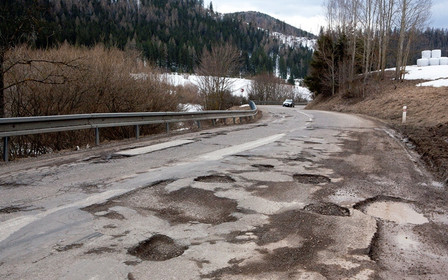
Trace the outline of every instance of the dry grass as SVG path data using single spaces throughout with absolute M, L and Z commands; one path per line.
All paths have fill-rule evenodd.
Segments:
M 58 48 L 47 50 L 36 50 L 23 46 L 14 49 L 7 53 L 5 67 L 14 66 L 5 75 L 6 86 L 13 85 L 5 91 L 6 117 L 21 117 L 89 113 L 178 111 L 178 103 L 194 103 L 198 101 L 197 90 L 193 88 L 174 87 L 168 84 L 154 67 L 145 66 L 137 52 L 124 52 L 117 49 L 107 49 L 102 46 L 97 46 L 91 49 L 75 47 L 65 44 Z M 94 141 L 93 131 L 77 131 L 12 138 L 12 158 L 33 155 L 85 145 Z M 133 127 L 101 129 L 101 141 L 135 136 L 134 128 Z M 163 126 L 152 126 L 141 127 L 141 134 L 149 134 L 164 130 Z
M 401 123 L 402 112 L 403 106 L 407 105 L 407 124 L 411 125 L 432 126 L 442 123 L 448 122 L 448 111 L 446 110 L 448 103 L 448 87 L 437 88 L 431 87 L 417 87 L 415 85 L 423 81 L 405 81 L 400 83 L 396 83 L 391 80 L 376 81 L 372 80 L 366 92 L 366 98 L 362 99 L 349 98 L 345 98 L 340 95 L 325 99 L 319 97 L 306 108 L 313 109 L 329 110 L 362 114 L 378 118 L 386 121 L 391 124 L 398 125 Z

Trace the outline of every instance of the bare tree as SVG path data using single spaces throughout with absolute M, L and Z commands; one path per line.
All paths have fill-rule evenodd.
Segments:
M 264 101 L 280 101 L 286 98 L 293 98 L 293 86 L 286 84 L 284 80 L 280 78 L 277 78 L 274 74 L 270 73 L 266 73 L 255 76 L 252 80 L 248 92 L 249 98 L 253 100 Z
M 363 0 L 362 18 L 362 22 L 364 34 L 364 47 L 363 54 L 364 76 L 364 84 L 365 86 L 367 81 L 370 71 L 371 73 L 372 59 L 372 51 L 374 47 L 375 33 L 377 20 L 377 7 L 376 0 Z M 364 87 L 363 89 L 363 96 L 364 94 Z
M 240 54 L 237 48 L 229 44 L 221 46 L 214 46 L 211 51 L 205 49 L 202 55 L 198 72 L 200 76 L 198 86 L 204 101 L 204 107 L 208 110 L 222 110 L 225 103 L 225 99 L 226 93 L 230 92 L 233 84 L 231 77 L 237 74 L 240 64 Z
M 7 73 L 16 67 L 25 64 L 33 68 L 37 64 L 48 64 L 53 63 L 60 66 L 69 66 L 71 62 L 63 61 L 30 60 L 10 61 L 7 56 L 8 52 L 18 45 L 33 43 L 39 34 L 39 30 L 46 24 L 44 18 L 49 2 L 38 0 L 21 0 L 19 1 L 0 1 L 0 117 L 5 117 L 7 113 L 5 106 L 5 91 L 10 88 L 19 84 L 32 82 L 45 84 L 64 83 L 66 78 L 56 73 L 34 79 L 28 79 L 7 84 L 5 80 Z
M 416 31 L 424 27 L 427 23 L 430 17 L 430 11 L 432 3 L 431 0 L 398 0 L 398 7 L 400 15 L 399 22 L 399 26 L 400 30 L 398 43 L 396 71 L 395 76 L 396 80 L 402 80 L 404 77 L 407 59 L 411 43 L 414 35 Z

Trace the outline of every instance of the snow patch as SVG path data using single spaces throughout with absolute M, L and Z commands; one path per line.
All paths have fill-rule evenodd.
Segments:
M 178 107 L 179 111 L 188 112 L 198 112 L 203 111 L 203 107 L 201 105 L 197 104 L 192 104 L 186 103 L 188 104 L 179 104 Z
M 185 86 L 189 84 L 197 86 L 200 80 L 200 76 L 195 75 L 191 75 L 183 74 L 185 75 L 175 74 L 163 74 L 164 79 L 170 84 L 174 86 Z M 240 78 L 230 78 L 232 86 L 231 93 L 234 96 L 248 98 L 248 93 L 252 80 L 248 79 Z M 312 93 L 306 88 L 295 84 L 293 91 L 296 98 L 302 98 L 308 100 L 312 100 Z
M 432 66 L 420 67 L 414 65 L 412 66 L 407 66 L 406 69 L 407 74 L 405 75 L 405 79 L 408 80 L 416 80 L 420 79 L 425 80 L 435 80 L 444 78 L 448 78 L 448 65 L 436 65 Z
M 317 41 L 316 39 L 312 39 L 305 37 L 299 37 L 287 35 L 277 32 L 272 32 L 271 35 L 272 36 L 278 39 L 281 43 L 286 45 L 292 48 L 301 46 L 306 47 L 314 51 Z
M 417 84 L 417 86 L 423 86 L 440 87 L 448 87 L 448 79 L 440 79 L 438 80 L 427 82 Z

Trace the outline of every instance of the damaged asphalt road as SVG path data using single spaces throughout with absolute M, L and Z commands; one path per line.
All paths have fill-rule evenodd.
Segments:
M 0 279 L 445 279 L 448 274 L 448 199 L 444 185 L 434 180 L 421 165 L 416 154 L 407 150 L 393 133 L 379 124 L 355 116 L 272 106 L 263 106 L 264 117 L 257 123 L 216 128 L 211 130 L 175 136 L 165 141 L 186 140 L 181 144 L 143 154 L 123 151 L 161 143 L 152 141 L 124 145 L 113 151 L 100 147 L 93 148 L 89 156 L 61 160 L 62 164 L 39 164 L 39 159 L 33 159 L 35 166 L 27 162 L 27 168 L 20 167 L 20 162 L 0 166 Z M 308 121 L 311 116 L 315 119 L 311 129 Z

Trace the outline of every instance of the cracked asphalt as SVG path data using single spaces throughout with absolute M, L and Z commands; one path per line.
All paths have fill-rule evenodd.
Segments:
M 128 141 L 113 145 L 104 145 L 87 150 L 31 159 L 0 165 L 0 279 L 425 279 L 445 279 L 448 274 L 448 198 L 443 184 L 434 180 L 421 164 L 418 155 L 401 143 L 399 135 L 378 123 L 353 115 L 260 105 L 264 117 L 256 123 L 222 127 L 163 138 Z M 124 156 L 127 150 L 165 143 L 170 141 L 182 144 L 143 154 Z

